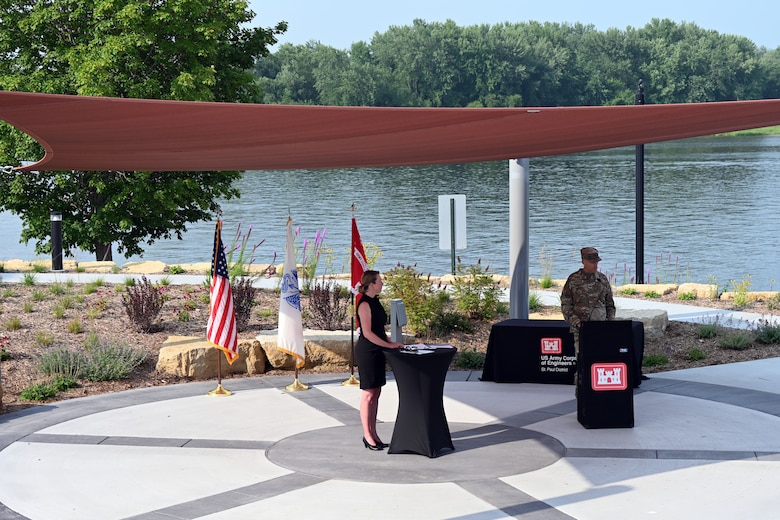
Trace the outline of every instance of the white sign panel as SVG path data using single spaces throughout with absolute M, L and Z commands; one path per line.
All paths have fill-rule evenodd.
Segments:
M 452 250 L 452 227 L 453 207 L 452 202 L 454 199 L 455 250 L 466 249 L 466 195 L 441 195 L 438 197 L 439 219 L 439 248 L 443 250 Z

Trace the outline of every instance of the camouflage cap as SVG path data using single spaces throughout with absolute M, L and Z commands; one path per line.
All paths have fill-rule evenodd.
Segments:
M 597 249 L 592 247 L 586 247 L 581 249 L 581 256 L 583 260 L 596 261 L 601 261 L 599 254 Z

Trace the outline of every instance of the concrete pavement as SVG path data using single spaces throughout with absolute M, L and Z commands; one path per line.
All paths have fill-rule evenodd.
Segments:
M 210 397 L 215 381 L 134 390 L 54 403 L 0 416 L 0 520 L 187 519 L 218 520 L 367 517 L 373 520 L 398 519 L 498 520 L 506 518 L 547 519 L 776 519 L 780 514 L 780 358 L 654 374 L 634 392 L 635 428 L 586 430 L 577 422 L 573 386 L 482 382 L 478 372 L 449 372 L 443 399 L 455 449 L 437 458 L 364 450 L 358 412 L 360 389 L 341 385 L 348 374 L 300 375 L 310 391 L 286 392 L 292 376 L 227 379 L 222 383 L 235 394 L 229 397 Z M 391 374 L 380 401 L 379 430 L 386 443 L 391 439 L 398 402 L 397 388 Z M 725 312 L 682 305 L 665 306 L 671 319 L 695 321 Z M 629 299 L 634 309 L 642 300 Z
M 780 507 L 780 358 L 656 374 L 635 391 L 635 428 L 586 430 L 577 421 L 573 387 L 565 385 L 503 384 L 479 381 L 477 372 L 450 372 L 445 387 L 445 408 L 456 450 L 436 458 L 365 450 L 360 442 L 359 389 L 341 385 L 347 374 L 301 375 L 311 390 L 290 393 L 283 388 L 293 380 L 283 376 L 223 380 L 224 386 L 236 393 L 228 397 L 208 397 L 214 381 L 137 390 L 66 401 L 0 416 L 0 519 L 62 520 L 157 519 L 264 519 L 369 517 L 375 519 L 594 519 L 615 518 L 690 519 L 777 518 Z M 397 389 L 391 377 L 380 401 L 380 436 L 390 441 L 398 400 Z

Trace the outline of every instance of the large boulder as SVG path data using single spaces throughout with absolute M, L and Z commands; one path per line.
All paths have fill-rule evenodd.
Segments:
M 166 264 L 160 261 L 145 261 L 141 262 L 126 262 L 122 267 L 122 273 L 145 274 L 156 274 L 165 272 Z
M 718 299 L 718 286 L 715 284 L 687 283 L 683 283 L 677 288 L 678 295 L 685 294 L 691 294 L 695 295 L 697 299 Z
M 222 351 L 212 345 L 203 337 L 171 336 L 163 344 L 160 351 L 156 368 L 160 372 L 195 379 L 211 379 L 218 376 L 218 369 L 221 362 L 221 374 L 225 375 L 238 373 L 242 374 L 255 375 L 264 373 L 266 369 L 266 356 L 259 342 L 255 340 L 240 340 L 238 345 L 239 357 L 231 365 L 224 360 L 220 361 L 219 357 L 225 355 Z
M 616 315 L 616 319 L 624 320 L 639 321 L 643 323 L 645 337 L 654 338 L 660 338 L 664 336 L 668 323 L 668 314 L 665 310 L 649 309 L 617 309 Z
M 116 263 L 112 261 L 89 261 L 85 262 L 78 262 L 78 269 L 84 272 L 89 273 L 96 273 L 100 274 L 105 273 L 113 273 L 117 271 L 118 267 Z
M 304 330 L 304 339 L 305 364 L 303 368 L 309 369 L 317 367 L 338 365 L 349 366 L 352 344 L 352 331 Z M 271 367 L 278 370 L 295 370 L 295 362 L 294 357 L 278 349 L 278 330 L 263 331 L 256 337 L 263 349 Z

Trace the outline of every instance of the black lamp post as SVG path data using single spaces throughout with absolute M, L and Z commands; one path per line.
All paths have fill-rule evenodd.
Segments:
M 636 201 L 635 203 L 636 211 L 636 283 L 640 284 L 644 284 L 644 144 L 637 144 L 636 149 Z M 645 105 L 643 80 L 639 79 L 635 102 L 636 105 Z
M 57 271 L 63 270 L 62 247 L 62 213 L 57 211 L 50 211 L 51 233 L 51 243 L 52 265 L 52 270 Z

